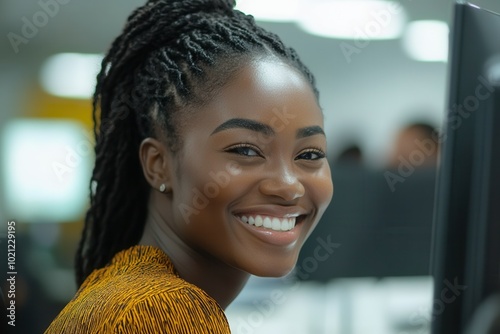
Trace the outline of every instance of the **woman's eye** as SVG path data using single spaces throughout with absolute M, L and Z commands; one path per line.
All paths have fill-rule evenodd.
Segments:
M 245 146 L 241 145 L 243 146 L 238 146 L 227 149 L 226 151 L 232 153 L 244 156 L 260 156 L 256 149 L 250 146 Z
M 302 153 L 298 156 L 297 156 L 296 160 L 318 160 L 326 157 L 326 155 L 320 150 L 309 150 Z

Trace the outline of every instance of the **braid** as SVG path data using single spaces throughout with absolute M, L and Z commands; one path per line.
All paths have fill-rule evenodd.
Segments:
M 164 135 L 173 153 L 181 147 L 176 118 L 189 106 L 206 103 L 242 64 L 253 56 L 264 55 L 276 57 L 296 68 L 310 81 L 313 91 L 318 95 L 313 76 L 303 64 L 293 49 L 285 47 L 277 36 L 257 26 L 253 18 L 233 9 L 235 2 L 230 0 L 151 0 L 130 15 L 122 33 L 112 44 L 102 63 L 93 100 L 93 111 L 96 159 L 91 182 L 90 207 L 86 215 L 82 236 L 76 256 L 76 269 L 77 281 L 79 286 L 93 270 L 105 266 L 117 252 L 138 243 L 142 235 L 145 223 L 150 189 L 143 175 L 138 155 L 140 143 L 144 138 L 158 136 L 158 130 Z

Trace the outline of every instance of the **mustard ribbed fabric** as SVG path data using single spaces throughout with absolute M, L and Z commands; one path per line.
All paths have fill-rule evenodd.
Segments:
M 77 334 L 106 333 L 168 333 L 172 334 L 181 333 L 189 334 L 198 333 L 230 333 L 229 325 L 222 309 L 206 292 L 179 277 L 167 255 L 160 249 L 150 246 L 135 246 L 116 254 L 108 266 L 94 271 L 84 282 L 74 297 L 50 325 L 44 334 L 54 334 L 73 333 Z

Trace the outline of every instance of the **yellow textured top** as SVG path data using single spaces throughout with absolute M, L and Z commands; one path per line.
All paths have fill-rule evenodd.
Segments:
M 180 278 L 168 256 L 160 249 L 150 246 L 135 246 L 116 254 L 108 266 L 92 272 L 81 286 L 74 297 L 50 325 L 44 334 L 76 333 L 80 334 L 101 333 L 168 333 L 172 334 L 181 333 L 230 333 L 229 325 L 222 309 L 206 292 Z

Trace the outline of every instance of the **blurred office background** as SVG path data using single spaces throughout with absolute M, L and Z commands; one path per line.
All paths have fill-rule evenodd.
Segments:
M 226 312 L 234 333 L 321 333 L 356 334 L 428 333 L 430 317 L 439 315 L 432 297 L 432 280 L 429 273 L 434 180 L 437 163 L 422 146 L 413 146 L 402 153 L 404 137 L 400 131 L 410 123 L 424 123 L 439 131 L 446 109 L 448 29 L 451 23 L 453 0 L 358 1 L 354 0 L 240 0 L 238 7 L 255 15 L 264 27 L 279 34 L 286 43 L 294 47 L 317 78 L 329 141 L 329 155 L 335 187 L 334 199 L 317 229 L 304 248 L 295 274 L 283 279 L 254 279 Z M 99 1 L 95 0 L 46 0 L 34 1 L 0 0 L 0 239 L 1 255 L 6 253 L 6 222 L 16 220 L 17 312 L 16 333 L 41 333 L 75 292 L 72 264 L 87 202 L 88 181 L 93 163 L 90 103 L 89 99 L 100 58 L 120 30 L 130 12 L 146 0 Z M 497 0 L 474 0 L 475 4 L 500 13 L 500 4 Z M 6 270 L 2 268 L 0 285 L 4 290 Z M 6 256 L 2 255 L 0 266 L 6 268 Z

